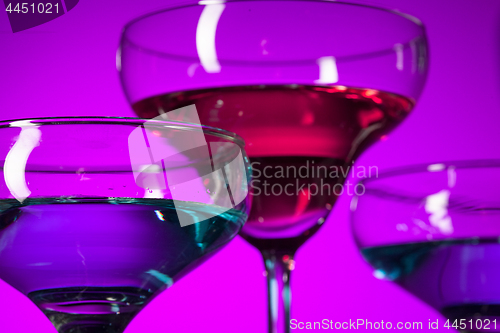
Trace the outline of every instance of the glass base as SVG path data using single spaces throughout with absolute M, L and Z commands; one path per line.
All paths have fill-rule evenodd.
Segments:
M 42 290 L 29 293 L 28 297 L 41 309 L 60 333 L 122 333 L 128 324 L 143 307 L 152 294 L 147 290 L 130 287 L 73 287 L 71 288 L 63 288 Z

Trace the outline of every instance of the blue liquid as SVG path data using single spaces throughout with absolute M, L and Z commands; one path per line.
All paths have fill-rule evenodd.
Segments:
M 174 206 L 172 200 L 148 199 L 82 199 L 74 200 L 52 199 L 34 200 L 27 199 L 22 206 L 15 200 L 0 201 L 0 278 L 28 296 L 49 318 L 60 332 L 120 332 L 139 310 L 153 297 L 203 261 L 211 254 L 234 237 L 245 223 L 247 209 L 242 202 L 235 210 L 189 202 Z M 202 221 L 207 214 L 217 215 L 209 219 L 184 227 L 180 226 L 178 214 Z M 115 328 L 102 329 L 110 324 Z

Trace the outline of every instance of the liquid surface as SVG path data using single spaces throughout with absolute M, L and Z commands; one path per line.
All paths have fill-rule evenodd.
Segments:
M 375 276 L 392 280 L 443 313 L 452 323 L 456 319 L 465 319 L 467 326 L 464 331 L 475 332 L 500 332 L 500 288 L 498 284 L 500 277 L 500 246 L 498 238 L 474 238 L 462 240 L 415 243 L 402 245 L 375 247 L 362 249 L 362 254 L 375 269 Z M 490 321 L 489 329 L 480 328 Z M 496 326 L 492 323 L 496 318 Z M 469 319 L 473 319 L 471 326 Z
M 326 217 L 337 195 L 331 190 L 320 190 L 313 196 L 316 186 L 322 187 L 322 182 L 331 188 L 345 177 L 331 175 L 333 167 L 339 173 L 348 171 L 347 164 L 372 143 L 382 137 L 403 120 L 412 108 L 412 103 L 405 98 L 373 90 L 338 87 L 290 86 L 264 86 L 234 87 L 176 93 L 153 97 L 133 104 L 133 108 L 140 117 L 150 118 L 187 105 L 195 104 L 202 124 L 225 129 L 239 134 L 246 142 L 246 149 L 254 169 L 261 173 L 260 183 L 253 182 L 254 195 L 250 217 L 243 231 L 243 236 L 261 248 L 281 242 L 297 247 L 314 232 Z M 307 177 L 294 176 L 292 172 L 282 177 L 278 169 L 295 169 L 297 174 L 301 167 L 310 171 Z M 328 171 L 327 177 L 311 175 L 312 170 L 322 164 Z M 174 120 L 193 121 L 183 117 L 181 112 Z M 264 169 L 273 175 L 269 177 L 262 176 Z M 263 181 L 268 182 L 266 195 Z M 284 193 L 287 185 L 288 192 L 292 195 Z M 306 190 L 299 189 L 303 184 Z M 262 190 L 256 192 L 255 186 Z
M 190 270 L 194 268 L 237 234 L 246 219 L 245 209 L 238 210 L 187 202 L 173 204 L 171 200 L 155 199 L 28 199 L 21 205 L 15 200 L 1 200 L 0 205 L 0 278 L 28 296 L 49 317 L 60 332 L 70 332 L 77 326 L 89 326 L 89 333 L 100 325 L 106 325 L 110 322 L 118 325 L 113 332 L 117 332 L 158 292 L 171 285 Z M 207 214 L 214 214 L 218 216 L 181 228 L 179 221 L 180 214 L 200 220 Z

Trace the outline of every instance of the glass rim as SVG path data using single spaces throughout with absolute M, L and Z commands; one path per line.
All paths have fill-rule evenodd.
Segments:
M 205 134 L 219 137 L 238 144 L 241 148 L 245 148 L 245 142 L 238 134 L 222 129 L 210 126 L 180 121 L 176 121 L 159 119 L 149 119 L 133 117 L 117 117 L 95 116 L 63 116 L 59 117 L 22 118 L 19 119 L 0 120 L 0 130 L 6 128 L 17 127 L 21 128 L 26 127 L 52 125 L 101 125 L 105 124 L 112 125 L 137 126 L 143 125 L 146 121 L 149 125 L 156 124 L 162 127 L 168 127 L 173 129 L 191 131 L 199 131 L 201 129 Z
M 409 175 L 421 173 L 432 173 L 446 170 L 450 168 L 457 169 L 469 169 L 492 168 L 500 168 L 500 159 L 473 159 L 469 160 L 454 160 L 431 163 L 423 163 L 387 169 L 379 173 L 376 178 L 371 178 L 367 177 L 360 180 L 356 183 L 362 185 L 377 181 L 378 180 L 391 178 L 393 177 Z
M 422 29 L 422 37 L 426 40 L 425 26 L 419 19 L 411 15 L 394 10 L 368 4 L 330 0 L 202 0 L 196 3 L 186 4 L 179 4 L 157 10 L 137 17 L 126 23 L 122 30 L 119 52 L 125 40 L 130 46 L 143 52 L 153 54 L 160 57 L 172 58 L 182 61 L 192 61 L 193 57 L 171 54 L 138 45 L 127 36 L 127 31 L 138 22 L 153 16 L 164 13 L 187 8 L 193 8 L 199 6 L 215 4 L 225 4 L 249 2 L 255 3 L 264 2 L 292 2 L 315 3 L 328 3 L 334 5 L 342 5 L 366 8 L 380 11 L 399 16 L 411 22 Z M 306 59 L 283 61 L 278 60 L 265 62 L 259 61 L 246 61 L 230 59 L 217 59 L 222 63 L 238 65 L 239 64 L 257 64 L 261 66 L 276 66 L 277 63 L 283 66 L 291 66 L 308 64 L 312 61 L 316 62 L 317 59 Z M 392 53 L 392 48 L 377 51 L 350 55 L 340 57 L 336 57 L 336 62 L 346 62 L 360 60 L 382 56 Z M 402 43 L 403 47 L 411 47 L 412 40 Z

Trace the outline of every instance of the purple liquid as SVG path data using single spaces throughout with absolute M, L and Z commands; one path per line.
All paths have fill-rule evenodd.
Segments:
M 262 173 L 266 168 L 273 171 L 271 177 L 259 177 L 260 184 L 256 185 L 254 171 L 254 196 L 249 220 L 243 229 L 242 236 L 263 251 L 268 247 L 295 250 L 320 227 L 333 205 L 337 195 L 332 189 L 336 184 L 343 181 L 343 177 L 332 174 L 332 168 L 336 167 L 340 174 L 349 170 L 347 164 L 372 143 L 382 137 L 401 122 L 413 107 L 412 102 L 402 97 L 373 90 L 339 87 L 289 86 L 262 86 L 234 87 L 175 93 L 157 96 L 136 103 L 132 106 L 139 117 L 148 118 L 188 105 L 195 104 L 202 124 L 225 129 L 239 134 L 246 142 L 246 150 L 254 169 Z M 312 176 L 311 172 L 321 165 L 327 168 L 327 175 Z M 301 167 L 310 170 L 307 177 L 294 176 L 293 168 L 297 174 Z M 275 176 L 280 168 L 292 171 L 288 174 Z M 268 183 L 268 195 L 264 191 L 264 180 Z M 262 189 L 259 195 L 255 189 L 255 185 Z M 174 120 L 183 120 L 182 115 Z M 288 195 L 284 190 L 288 184 Z M 300 190 L 301 185 L 306 186 Z
M 27 199 L 22 206 L 15 200 L 1 200 L 0 227 L 0 278 L 28 296 L 49 318 L 60 332 L 120 332 L 127 324 L 150 299 L 206 259 L 216 250 L 234 237 L 245 221 L 245 213 L 235 209 L 220 208 L 196 203 L 173 204 L 170 200 L 143 199 Z M 215 214 L 218 216 L 184 227 L 179 226 L 180 213 L 202 221 L 205 214 Z
M 363 255 L 376 270 L 375 275 L 393 280 L 408 291 L 414 294 L 438 310 L 446 317 L 450 319 L 450 325 L 456 320 L 464 319 L 465 326 L 464 330 L 470 332 L 500 332 L 500 287 L 498 283 L 500 279 L 500 246 L 498 238 L 472 238 L 464 240 L 429 242 L 366 248 L 362 250 Z

